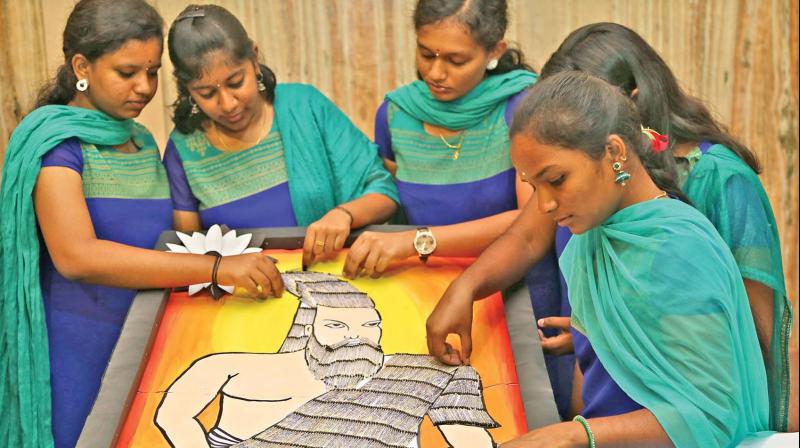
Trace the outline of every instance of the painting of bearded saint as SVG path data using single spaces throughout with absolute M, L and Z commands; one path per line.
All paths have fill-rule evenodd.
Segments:
M 347 282 L 329 274 L 309 272 L 283 273 L 286 290 L 301 300 L 291 328 L 278 353 L 215 353 L 196 360 L 170 385 L 156 411 L 154 422 L 168 442 L 174 447 L 417 447 L 420 423 L 426 414 L 452 447 L 492 447 L 494 443 L 487 429 L 499 426 L 486 410 L 479 374 L 471 366 L 445 366 L 428 355 L 400 354 L 385 356 L 381 348 L 381 317 L 370 297 Z M 195 417 L 218 395 L 221 400 L 215 425 L 208 432 Z

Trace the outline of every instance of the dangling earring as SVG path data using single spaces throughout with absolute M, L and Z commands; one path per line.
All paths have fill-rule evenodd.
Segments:
M 259 92 L 263 92 L 267 89 L 263 81 L 263 76 L 260 72 L 256 75 L 257 83 L 257 88 Z
M 193 99 L 193 97 L 189 96 L 189 101 L 191 105 L 190 115 L 195 115 L 199 113 L 200 111 L 199 107 Z
M 498 65 L 498 59 L 491 59 L 488 63 L 486 67 L 489 71 L 496 69 Z
M 612 169 L 616 172 L 615 181 L 618 185 L 619 184 L 624 187 L 631 176 L 628 172 L 623 170 L 622 163 L 620 162 L 614 162 L 612 165 Z M 624 161 L 627 159 L 623 158 L 621 159 Z
M 87 91 L 88 87 L 88 80 L 84 78 L 85 79 L 81 79 L 76 82 L 76 89 L 81 92 Z

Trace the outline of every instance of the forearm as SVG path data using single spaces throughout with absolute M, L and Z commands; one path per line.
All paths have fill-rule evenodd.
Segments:
M 770 288 L 762 283 L 745 278 L 744 283 L 755 325 L 756 331 L 764 358 L 769 360 L 770 354 L 771 341 L 774 327 L 774 291 Z
M 437 246 L 433 255 L 437 256 L 458 257 L 477 257 L 501 235 L 506 231 L 514 220 L 519 214 L 519 210 L 511 210 L 499 214 L 475 220 L 444 226 L 430 227 L 437 241 Z M 411 232 L 411 242 L 413 245 L 413 236 L 416 232 Z
M 97 284 L 138 289 L 182 286 L 210 281 L 213 265 L 215 260 L 213 256 L 190 254 L 178 254 L 138 248 L 104 240 L 95 239 L 76 246 L 81 249 L 61 254 L 59 259 L 54 259 L 58 271 L 67 278 Z
M 632 448 L 655 447 L 672 447 L 672 443 L 650 410 L 642 409 L 628 413 L 609 417 L 602 417 L 587 419 L 596 446 L 605 448 L 628 447 Z M 581 423 L 574 421 L 569 421 L 543 427 L 532 431 L 510 442 L 502 444 L 503 448 L 549 447 L 580 448 L 585 448 L 590 446 L 588 434 Z
M 555 233 L 555 227 L 552 220 L 542 218 L 538 211 L 525 207 L 508 229 L 483 251 L 479 258 L 458 277 L 456 281 L 472 291 L 473 298 L 479 299 L 509 287 L 519 280 L 552 249 Z
M 674 445 L 656 418 L 649 409 L 641 409 L 636 411 L 610 417 L 602 417 L 587 419 L 598 447 L 670 447 Z
M 373 193 L 369 193 L 352 201 L 339 205 L 348 211 L 352 217 L 351 229 L 359 228 L 371 224 L 376 224 L 385 222 L 390 218 L 397 208 L 397 204 L 390 198 L 382 194 Z

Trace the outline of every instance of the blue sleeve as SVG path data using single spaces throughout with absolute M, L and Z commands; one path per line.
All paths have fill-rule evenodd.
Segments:
M 83 159 L 80 141 L 76 138 L 69 138 L 56 146 L 43 156 L 41 163 L 41 167 L 48 167 L 53 166 L 70 168 L 82 176 L 83 163 Z
M 384 100 L 377 110 L 375 118 L 375 142 L 378 146 L 379 150 L 379 155 L 384 158 L 394 161 L 394 154 L 392 149 L 390 132 L 388 122 L 388 100 Z
M 169 182 L 171 199 L 174 210 L 198 212 L 198 201 L 191 191 L 180 157 L 173 141 L 170 139 L 166 146 L 163 161 Z
M 527 88 L 510 97 L 507 102 L 504 117 L 507 125 L 510 129 L 514 113 L 516 109 L 519 104 L 525 97 L 529 91 Z

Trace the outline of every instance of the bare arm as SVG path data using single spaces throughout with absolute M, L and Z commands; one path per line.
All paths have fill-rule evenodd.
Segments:
M 173 212 L 173 223 L 175 230 L 186 233 L 189 233 L 202 230 L 201 223 L 198 212 L 175 210 Z
M 174 447 L 204 447 L 208 445 L 204 428 L 196 418 L 209 403 L 215 398 L 225 385 L 236 374 L 230 372 L 230 366 L 226 364 L 227 360 L 225 356 L 212 356 L 196 361 L 172 384 L 164 395 L 155 415 L 155 423 Z
M 487 430 L 481 427 L 461 425 L 439 425 L 438 428 L 447 441 L 448 445 L 454 448 L 466 447 L 475 448 L 483 447 L 490 448 L 494 445 L 491 437 Z
M 552 248 L 555 232 L 555 224 L 549 217 L 540 213 L 535 200 L 531 200 L 526 205 L 510 228 L 483 252 L 479 258 L 457 278 L 451 284 L 445 292 L 427 321 L 427 336 L 429 352 L 443 362 L 449 364 L 468 363 L 471 349 L 472 302 L 508 287 L 518 280 Z M 451 349 L 445 341 L 449 333 L 459 334 L 463 354 Z
M 472 298 L 476 300 L 510 287 L 522 277 L 553 248 L 556 227 L 554 220 L 540 212 L 535 198 L 525 205 L 507 231 L 485 250 L 477 260 L 455 280 L 472 291 Z
M 653 414 L 648 409 L 641 409 L 636 411 L 610 417 L 603 417 L 587 419 L 598 447 L 640 448 L 649 447 L 672 447 L 673 444 Z M 577 422 L 564 422 L 558 424 L 546 426 L 532 431 L 521 437 L 510 442 L 502 444 L 502 448 L 567 447 L 582 448 L 588 446 L 588 436 L 582 425 Z
M 762 354 L 767 364 L 771 364 L 771 350 L 772 338 L 775 324 L 774 307 L 774 290 L 759 282 L 745 278 L 744 283 L 753 316 Z M 794 312 L 793 326 L 789 346 L 789 369 L 790 373 L 788 431 L 797 432 L 798 426 L 798 352 L 796 328 L 798 315 Z
M 40 172 L 34 192 L 35 212 L 49 253 L 59 273 L 70 279 L 90 283 L 130 288 L 147 288 L 180 286 L 210 281 L 214 258 L 206 255 L 176 254 L 139 248 L 97 238 L 83 194 L 80 174 L 68 168 L 58 167 L 44 167 Z M 221 283 L 245 287 L 255 296 L 264 296 L 258 293 L 256 286 L 260 285 L 265 292 L 279 296 L 283 286 L 276 269 L 267 258 L 259 254 L 226 257 L 219 265 L 219 279 Z

